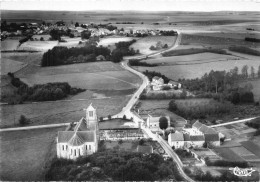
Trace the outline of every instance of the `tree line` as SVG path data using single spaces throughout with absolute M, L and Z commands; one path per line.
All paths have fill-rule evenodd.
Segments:
M 17 88 L 17 94 L 20 95 L 20 100 L 19 102 L 21 103 L 25 101 L 51 101 L 63 99 L 69 95 L 74 95 L 78 93 L 83 92 L 86 90 L 84 89 L 71 87 L 67 82 L 58 82 L 42 84 L 36 84 L 31 87 L 26 84 L 20 80 L 21 79 L 14 77 L 13 73 L 8 73 L 8 74 L 11 78 L 11 84 L 15 87 Z
M 143 72 L 144 75 L 148 77 L 149 81 L 152 81 L 152 78 L 156 76 L 161 77 L 164 81 L 165 85 L 166 84 L 171 80 L 169 78 L 159 72 L 145 70 L 147 71 Z
M 136 54 L 138 52 L 133 49 L 129 49 L 129 46 L 135 41 L 133 40 L 134 41 L 124 42 L 120 42 L 116 44 L 116 49 L 115 49 L 111 52 L 108 48 L 101 46 L 98 47 L 95 43 L 91 42 L 82 47 L 74 47 L 70 48 L 59 46 L 53 48 L 44 53 L 41 62 L 41 66 L 45 67 L 46 66 L 53 66 L 83 62 L 93 62 L 97 61 L 96 58 L 97 56 L 101 55 L 105 57 L 107 61 L 118 62 L 120 62 L 123 58 L 123 56 L 132 55 Z
M 224 71 L 211 71 L 200 78 L 192 79 L 179 79 L 179 82 L 187 89 L 193 92 L 200 97 L 209 97 L 215 95 L 220 98 L 231 101 L 233 104 L 244 103 L 250 103 L 254 102 L 254 96 L 252 92 L 251 93 L 252 88 L 253 88 L 251 84 L 247 84 L 243 87 L 239 86 L 238 82 L 252 78 L 260 78 L 260 65 L 256 74 L 255 68 L 251 66 L 251 73 L 249 73 L 249 67 L 246 65 L 241 68 L 241 74 L 239 74 L 238 66 L 228 72 Z
M 57 180 L 82 181 L 82 180 L 93 181 L 149 181 L 166 180 L 173 179 L 178 181 L 183 180 L 178 171 L 176 164 L 171 160 L 164 160 L 163 157 L 155 153 L 144 155 L 142 153 L 121 151 L 110 150 L 106 150 L 95 153 L 91 155 L 82 157 L 75 161 L 62 159 L 54 159 L 48 171 L 45 176 L 45 180 Z

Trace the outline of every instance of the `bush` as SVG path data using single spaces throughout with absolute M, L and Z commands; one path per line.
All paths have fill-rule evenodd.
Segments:
M 111 115 L 108 115 L 108 119 L 111 120 L 112 119 Z
M 103 117 L 100 117 L 99 121 L 100 120 L 101 123 L 103 121 Z
M 123 117 L 124 121 L 125 120 L 127 119 L 125 114 Z
M 28 119 L 23 115 L 21 115 L 19 119 L 19 124 L 22 126 L 26 125 L 30 123 L 30 120 Z

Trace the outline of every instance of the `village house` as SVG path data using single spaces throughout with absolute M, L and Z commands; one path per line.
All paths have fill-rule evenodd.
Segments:
M 161 78 L 157 76 L 156 76 L 152 78 L 152 82 L 151 83 L 153 90 L 161 90 L 161 89 L 164 84 L 164 80 Z
M 159 120 L 162 116 L 155 116 L 155 117 L 148 114 L 148 116 L 146 122 L 147 127 L 153 132 L 157 133 L 158 132 L 162 132 L 162 131 L 159 126 Z M 170 120 L 169 116 L 163 116 L 166 117 L 168 121 L 168 127 L 170 127 Z
M 179 148 L 183 148 L 184 146 L 184 142 L 185 144 L 183 133 L 177 131 L 174 133 L 170 133 L 168 136 L 168 142 L 171 147 L 175 146 L 174 147 L 175 149 Z
M 64 131 L 60 131 L 58 132 L 57 143 L 57 157 L 59 158 L 72 159 L 76 159 L 81 156 L 88 155 L 92 154 L 96 152 L 98 148 L 98 124 L 96 112 L 96 109 L 94 109 L 91 103 L 87 109 L 85 109 L 86 113 L 86 117 L 81 119 L 72 129 L 72 127 L 68 130 Z
M 168 84 L 170 87 L 171 88 L 175 88 L 180 89 L 181 88 L 181 84 L 175 81 L 171 80 L 168 82 Z

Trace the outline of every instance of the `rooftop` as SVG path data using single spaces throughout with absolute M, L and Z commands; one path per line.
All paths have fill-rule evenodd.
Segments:
M 175 132 L 176 133 L 171 133 L 170 132 L 169 137 L 171 137 L 171 140 L 174 141 L 184 141 L 184 138 L 183 133 Z
M 146 153 L 153 153 L 153 147 L 150 145 L 138 145 L 137 150 L 137 152 Z

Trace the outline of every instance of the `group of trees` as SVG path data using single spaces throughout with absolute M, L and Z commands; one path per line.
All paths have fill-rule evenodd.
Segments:
M 21 98 L 20 102 L 27 101 L 50 101 L 62 99 L 68 96 L 69 95 L 74 95 L 80 92 L 82 92 L 86 90 L 84 89 L 77 88 L 73 88 L 66 82 L 58 82 L 42 84 L 38 84 L 34 85 L 31 87 L 26 84 L 19 79 L 20 78 L 15 78 L 13 74 L 12 73 L 8 73 L 8 74 L 11 78 L 11 84 L 17 88 L 17 92 L 21 97 Z
M 171 80 L 169 78 L 159 72 L 145 70 L 147 71 L 143 72 L 143 74 L 147 76 L 150 81 L 152 81 L 152 78 L 155 76 L 161 77 L 164 81 L 165 85 L 166 84 Z
M 102 46 L 97 47 L 96 42 L 97 41 L 93 41 L 89 40 L 91 41 L 84 46 L 82 47 L 71 47 L 73 48 L 61 47 L 58 46 L 44 53 L 41 62 L 42 67 L 47 66 L 53 66 L 67 64 L 79 63 L 86 62 L 94 62 L 96 61 L 96 57 L 100 55 L 105 56 L 106 60 L 114 62 L 119 62 L 122 60 L 123 56 L 132 55 L 136 54 L 138 52 L 133 49 L 129 49 L 129 47 L 135 40 L 127 42 L 120 42 L 116 44 L 116 49 L 114 49 L 111 54 L 111 50 L 107 48 Z
M 251 67 L 251 74 L 249 74 L 248 67 L 246 64 L 241 70 L 241 74 L 239 74 L 238 66 L 228 72 L 224 71 L 213 71 L 213 70 L 209 73 L 204 74 L 201 78 L 191 79 L 179 79 L 179 80 L 185 88 L 193 92 L 197 95 L 207 96 L 213 96 L 215 92 L 215 95 L 219 95 L 225 99 L 230 101 L 235 104 L 249 102 L 254 102 L 253 92 L 251 92 L 252 88 L 252 84 L 247 84 L 243 87 L 239 86 L 237 82 L 251 78 L 255 78 L 256 76 L 260 78 L 260 65 L 256 75 L 254 67 Z M 211 93 L 210 95 L 207 93 Z
M 151 67 L 155 67 L 159 65 L 157 64 L 152 64 L 145 62 L 140 61 L 142 60 L 136 59 L 130 59 L 129 61 L 129 65 L 132 66 L 140 66 Z
M 212 99 L 212 100 L 207 103 L 203 104 L 199 104 L 200 101 L 197 102 L 199 103 L 194 102 L 193 99 L 188 99 L 184 101 L 183 105 L 179 104 L 176 103 L 175 100 L 171 100 L 169 103 L 168 110 L 169 110 L 185 118 L 190 119 L 205 119 L 207 116 L 212 115 L 221 115 L 224 113 L 229 113 L 232 107 L 232 105 L 228 102 L 219 102 Z
M 162 36 L 175 36 L 179 34 L 175 31 L 171 30 L 168 31 L 164 30 L 166 31 L 161 30 L 160 33 Z
M 256 118 L 250 121 L 245 123 L 247 126 L 257 129 L 257 131 L 253 134 L 256 136 L 260 135 L 260 117 L 259 117 L 257 118 Z
M 164 49 L 168 48 L 168 44 L 164 44 L 164 46 L 161 41 L 158 41 L 154 47 L 153 45 L 148 49 L 153 50 L 157 50 Z
M 98 152 L 91 155 L 80 158 L 76 161 L 61 159 L 54 159 L 44 179 L 50 181 L 48 180 L 77 181 L 97 181 L 144 181 L 167 180 L 171 179 L 176 180 L 183 180 L 178 171 L 176 164 L 173 163 L 172 160 L 164 160 L 163 157 L 156 153 L 144 155 L 141 153 L 133 152 L 115 151 L 108 150 Z
M 246 36 L 245 41 L 254 42 L 260 42 L 260 39 L 247 37 Z

